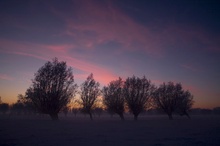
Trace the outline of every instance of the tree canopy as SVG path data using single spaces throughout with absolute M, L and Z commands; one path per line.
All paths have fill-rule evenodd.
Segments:
M 125 82 L 124 85 L 123 92 L 127 106 L 128 106 L 130 112 L 134 115 L 134 119 L 137 120 L 138 116 L 141 112 L 145 110 L 148 100 L 152 94 L 153 92 L 153 85 L 152 85 L 150 80 L 146 79 L 146 77 L 141 78 L 133 76 L 134 77 L 128 77 Z
M 66 62 L 61 61 L 60 63 L 57 58 L 53 58 L 52 62 L 49 61 L 44 64 L 35 74 L 35 78 L 32 80 L 32 84 L 28 90 L 27 88 L 26 94 L 26 98 L 32 102 L 35 106 L 39 112 L 47 114 L 49 114 L 53 120 L 57 120 L 58 118 L 58 114 L 63 107 L 67 105 L 70 101 L 71 98 L 75 96 L 77 86 L 74 82 L 74 78 L 72 73 L 72 69 L 67 67 Z
M 108 86 L 103 87 L 102 94 L 103 92 L 103 103 L 106 107 L 109 112 L 112 112 L 118 114 L 123 121 L 124 119 L 124 118 L 123 114 L 125 109 L 124 108 L 124 104 L 123 87 L 123 83 L 122 78 L 119 77 L 119 79 L 114 81 L 111 81 Z
M 102 94 L 101 93 L 99 87 L 100 86 L 99 82 L 96 82 L 93 77 L 93 74 L 90 74 L 87 78 L 85 82 L 83 82 L 81 86 L 80 99 L 81 99 L 80 103 L 82 106 L 82 111 L 85 113 L 90 115 L 90 119 L 92 120 L 93 119 L 92 114 L 92 109 L 93 109 L 96 102 L 97 102 L 97 97 Z
M 184 91 L 181 84 L 179 83 L 175 84 L 172 82 L 167 82 L 169 83 L 164 83 L 160 85 L 154 93 L 154 100 L 156 107 L 162 109 L 169 117 L 169 119 L 173 119 L 173 117 L 172 116 L 174 111 L 181 113 L 179 114 L 183 114 L 188 115 L 187 111 L 192 107 L 193 103 L 193 97 L 189 91 Z

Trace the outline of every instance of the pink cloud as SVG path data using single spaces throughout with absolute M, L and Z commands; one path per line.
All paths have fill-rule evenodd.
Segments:
M 19 55 L 36 58 L 42 60 L 48 61 L 57 56 L 59 60 L 66 61 L 68 65 L 76 69 L 83 71 L 84 73 L 83 77 L 87 76 L 91 73 L 93 73 L 95 78 L 102 84 L 106 84 L 111 80 L 116 78 L 116 75 L 110 70 L 100 65 L 85 61 L 80 55 L 78 57 L 76 53 L 72 55 L 68 53 L 69 49 L 74 48 L 74 46 L 70 45 L 45 45 L 29 43 L 19 42 L 1 40 L 0 39 L 0 44 L 2 44 L 4 49 L 6 50 L 2 50 L 2 52 L 12 54 Z M 83 76 L 77 75 L 81 78 Z M 3 43 L 1 43 L 1 42 L 5 42 Z
M 51 45 L 43 45 L 40 47 L 49 49 L 49 51 L 53 51 L 51 53 L 55 55 L 53 56 L 59 56 L 59 59 L 62 60 L 66 61 L 68 64 L 74 68 L 75 68 L 84 72 L 83 74 L 77 76 L 75 77 L 80 77 L 80 79 L 84 78 L 85 80 L 89 74 L 92 73 L 93 73 L 95 78 L 100 82 L 103 84 L 106 84 L 117 77 L 112 71 L 107 68 L 97 64 L 91 63 L 93 62 L 88 62 L 82 59 L 82 56 L 76 53 L 72 53 L 74 54 L 72 55 L 67 52 L 71 49 L 74 49 L 74 45 L 55 45 L 57 46 Z M 83 57 L 86 58 L 86 56 Z
M 170 24 L 161 24 L 157 27 L 160 27 L 161 31 L 152 31 L 150 27 L 145 26 L 139 23 L 130 17 L 118 8 L 110 1 L 106 2 L 105 5 L 102 3 L 98 3 L 95 1 L 74 1 L 74 4 L 78 5 L 78 7 L 73 9 L 69 15 L 63 14 L 58 10 L 54 8 L 53 11 L 56 15 L 62 18 L 66 23 L 66 28 L 63 33 L 63 35 L 68 35 L 74 38 L 76 45 L 81 47 L 83 49 L 91 50 L 96 48 L 97 45 L 110 41 L 116 41 L 122 44 L 122 47 L 114 53 L 121 53 L 125 51 L 132 51 L 141 50 L 148 54 L 153 55 L 157 57 L 161 57 L 165 55 L 166 51 L 166 47 L 172 45 L 185 45 L 186 49 L 189 49 L 190 42 L 194 42 L 197 39 L 199 43 L 203 43 L 207 46 L 202 46 L 207 49 L 217 51 L 215 50 L 219 50 L 219 43 L 218 38 L 209 39 L 212 38 L 203 29 L 199 28 L 194 28 L 171 22 Z M 93 33 L 90 37 L 86 32 Z M 202 49 L 198 48 L 192 47 L 196 49 Z
M 160 85 L 164 83 L 164 81 L 155 79 L 150 81 L 153 82 L 151 83 L 159 87 Z
M 78 45 L 80 45 L 84 48 L 94 49 L 96 45 L 101 44 L 105 42 L 112 41 L 117 41 L 123 45 L 122 49 L 131 51 L 139 49 L 143 50 L 150 54 L 160 55 L 160 44 L 156 43 L 149 30 L 144 26 L 135 22 L 134 20 L 122 12 L 116 7 L 110 3 L 106 4 L 109 6 L 101 6 L 103 5 L 94 1 L 77 1 L 76 3 L 80 6 L 76 8 L 72 11 L 72 15 L 68 16 L 63 14 L 57 10 L 53 10 L 55 14 L 63 18 L 66 22 L 66 29 L 64 33 L 73 37 L 77 39 Z M 86 32 L 90 32 L 96 34 L 91 37 L 90 38 Z
M 64 44 L 62 45 L 44 45 L 40 46 L 43 48 L 47 48 L 47 49 L 52 51 L 50 52 L 63 53 L 61 54 L 66 54 L 68 50 L 73 49 L 75 46 L 71 44 L 72 45 L 68 44 Z
M 82 71 L 85 73 L 78 75 L 75 76 L 85 80 L 90 73 L 92 73 L 94 74 L 94 78 L 102 84 L 106 84 L 118 77 L 112 72 L 112 71 L 102 66 L 84 61 L 75 58 L 69 57 L 64 57 L 64 60 L 66 60 L 68 64 L 69 65 Z
M 193 95 L 197 95 L 203 92 L 201 90 L 200 88 L 197 88 L 199 87 L 192 84 L 183 83 L 185 84 L 181 84 L 183 85 L 183 89 L 186 90 L 190 91 Z
M 44 57 L 39 56 L 32 54 L 20 52 L 15 52 L 17 51 L 13 52 L 8 52 L 11 54 L 21 55 L 24 56 L 36 58 L 42 60 L 49 60 Z
M 188 70 L 193 71 L 194 72 L 199 70 L 191 65 L 187 64 L 183 64 L 180 66 Z
M 5 80 L 10 81 L 14 80 L 12 77 L 6 74 L 0 74 L 0 80 Z
M 157 56 L 161 56 L 164 52 L 163 47 L 164 44 L 169 44 L 176 43 L 176 39 L 186 44 L 190 41 L 195 38 L 211 44 L 212 41 L 206 37 L 205 33 L 197 30 L 191 30 L 186 27 L 182 27 L 175 24 L 171 24 L 162 31 L 160 32 L 152 32 L 150 29 L 143 25 L 138 23 L 133 19 L 120 10 L 115 5 L 108 1 L 105 7 L 102 3 L 98 3 L 95 1 L 73 1 L 78 5 L 68 14 L 64 14 L 55 8 L 51 8 L 52 11 L 66 22 L 66 28 L 61 35 L 67 35 L 73 38 L 74 43 L 57 45 L 51 44 L 47 45 L 43 44 L 37 44 L 26 42 L 19 42 L 4 40 L 0 40 L 0 44 L 3 48 L 3 51 L 15 54 L 37 58 L 43 60 L 49 60 L 54 57 L 57 57 L 61 60 L 67 61 L 72 67 L 80 70 L 88 74 L 92 72 L 95 77 L 99 78 L 101 82 L 105 83 L 112 79 L 116 78 L 115 73 L 106 67 L 86 61 L 87 56 L 84 54 L 80 54 L 73 50 L 77 47 L 89 51 L 96 49 L 97 45 L 110 41 L 116 41 L 122 44 L 122 48 L 117 50 L 116 53 L 121 53 L 124 51 L 133 51 L 137 49 L 143 50 L 147 53 Z M 196 72 L 196 69 L 189 65 L 181 65 L 185 68 Z M 127 68 L 128 72 L 133 72 L 132 68 Z M 88 33 L 92 33 L 91 37 Z M 69 53 L 70 49 L 73 53 Z

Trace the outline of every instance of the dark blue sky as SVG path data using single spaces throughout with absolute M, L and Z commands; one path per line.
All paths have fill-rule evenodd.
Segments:
M 26 90 L 30 85 L 35 72 L 47 61 L 55 57 L 63 61 L 73 68 L 73 72 L 77 83 L 81 84 L 91 72 L 94 74 L 95 79 L 103 85 L 107 85 L 109 81 L 113 80 L 120 76 L 124 79 L 129 76 L 135 75 L 141 77 L 144 75 L 157 85 L 167 81 L 181 82 L 186 90 L 190 90 L 194 96 L 196 102 L 194 107 L 202 107 L 211 108 L 216 106 L 220 106 L 220 64 L 220 17 L 219 2 L 212 0 L 160 0 L 70 0 L 63 1 L 59 0 L 0 0 L 0 64 L 1 68 L 0 73 L 0 95 L 4 102 L 15 102 L 19 93 L 24 94 Z

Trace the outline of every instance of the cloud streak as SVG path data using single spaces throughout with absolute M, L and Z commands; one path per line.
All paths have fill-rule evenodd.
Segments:
M 180 66 L 186 69 L 191 71 L 196 72 L 199 70 L 191 65 L 187 64 L 183 64 Z
M 79 70 L 84 72 L 84 76 L 86 80 L 85 74 L 87 74 L 87 76 L 91 73 L 93 73 L 97 80 L 101 82 L 102 84 L 106 84 L 117 77 L 112 71 L 102 66 L 88 62 L 80 58 L 74 57 L 74 55 L 69 54 L 68 50 L 72 48 L 74 46 L 68 45 L 62 45 L 58 46 L 48 45 L 35 44 L 31 43 L 22 43 L 10 41 L 10 45 L 13 49 L 5 49 L 5 53 L 13 54 L 18 55 L 25 56 L 47 61 L 55 57 L 59 57 L 59 60 L 66 61 L 68 65 L 69 65 L 75 69 Z M 8 48 L 7 43 L 3 43 L 1 44 L 5 44 L 1 47 L 5 47 Z M 17 50 L 14 50 L 14 46 L 16 46 Z M 32 48 L 31 51 L 27 48 Z M 0 45 L 1 43 L 2 42 L 0 39 Z M 81 77 L 80 75 L 77 76 Z
M 110 2 L 107 2 L 104 6 L 104 4 L 96 3 L 96 1 L 73 1 L 79 5 L 76 9 L 73 4 L 73 11 L 69 13 L 73 15 L 66 15 L 61 13 L 58 9 L 54 9 L 54 13 L 58 16 L 62 18 L 66 23 L 66 29 L 63 33 L 63 35 L 67 35 L 71 37 L 75 40 L 77 40 L 77 45 L 81 46 L 82 48 L 95 49 L 97 45 L 105 43 L 109 41 L 117 41 L 123 45 L 122 49 L 125 51 L 143 50 L 150 54 L 158 55 L 160 52 L 160 45 L 154 42 L 152 35 L 146 27 L 137 23 L 131 18 L 122 12 L 114 5 Z
M 6 74 L 0 74 L 0 80 L 2 80 L 13 81 L 15 79 L 10 76 Z
M 70 12 L 71 13 L 67 15 L 58 10 L 60 9 L 53 8 L 53 13 L 59 17 L 64 20 L 66 27 L 61 35 L 65 36 L 69 36 L 74 42 L 76 46 L 87 51 L 91 51 L 96 49 L 100 44 L 104 44 L 108 42 L 113 41 L 120 43 L 121 47 L 117 49 L 116 53 L 131 52 L 138 51 L 145 51 L 146 56 L 150 56 L 159 57 L 167 56 L 167 49 L 173 49 L 173 47 L 177 48 L 179 45 L 189 50 L 193 47 L 201 51 L 202 47 L 207 50 L 219 51 L 219 43 L 218 43 L 219 38 L 210 39 L 209 34 L 200 28 L 195 28 L 176 23 L 172 21 L 166 24 L 160 24 L 155 26 L 145 25 L 139 23 L 125 13 L 120 9 L 112 2 L 108 1 L 101 3 L 97 3 L 97 1 L 73 1 Z M 195 42 L 202 45 L 197 46 Z

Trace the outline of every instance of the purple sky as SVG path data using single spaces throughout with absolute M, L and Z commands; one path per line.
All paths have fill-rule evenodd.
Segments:
M 120 76 L 124 79 L 130 76 L 135 75 L 141 77 L 144 75 L 157 85 L 167 81 L 179 82 L 194 95 L 195 103 L 194 107 L 212 108 L 220 105 L 220 17 L 219 2 L 212 0 L 187 0 L 183 1 L 177 0 L 147 0 L 67 0 L 63 1 L 59 0 L 0 0 L 0 94 L 3 102 L 11 103 L 16 102 L 18 94 L 24 94 L 26 90 L 30 85 L 35 73 L 45 62 L 55 57 L 62 61 L 66 61 L 68 65 L 72 67 L 76 82 L 80 85 L 90 73 L 94 73 L 94 78 L 103 85 L 107 85 L 109 81 L 117 79 Z

